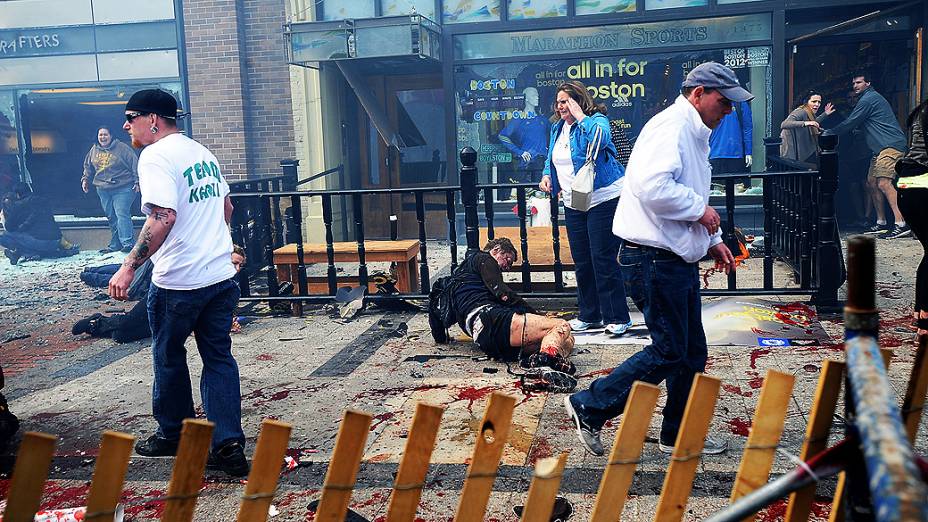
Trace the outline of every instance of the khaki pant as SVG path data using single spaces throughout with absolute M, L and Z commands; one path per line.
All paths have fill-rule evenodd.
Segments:
M 878 153 L 871 161 L 868 174 L 868 178 L 874 179 L 877 178 L 884 178 L 895 179 L 897 175 L 895 169 L 896 162 L 904 156 L 904 153 L 892 148 L 885 148 Z

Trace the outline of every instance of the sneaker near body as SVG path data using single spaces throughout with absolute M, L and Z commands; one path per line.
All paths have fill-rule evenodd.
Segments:
M 634 323 L 630 320 L 626 323 L 613 323 L 605 325 L 605 331 L 610 334 L 617 337 L 624 335 L 633 324 Z
M 177 452 L 179 441 L 174 441 L 165 439 L 155 434 L 135 444 L 135 450 L 138 455 L 150 457 L 163 456 L 175 456 Z
M 586 322 L 579 319 L 573 319 L 568 322 L 570 326 L 572 331 L 578 332 L 585 331 L 593 329 L 598 329 L 603 327 L 603 322 Z
M 911 228 L 906 224 L 903 225 L 895 225 L 890 229 L 883 234 L 879 236 L 881 240 L 882 239 L 895 239 L 912 236 Z
M 727 447 L 727 442 L 723 440 L 719 440 L 708 435 L 705 440 L 702 452 L 703 455 L 713 455 L 720 454 L 726 451 Z M 669 444 L 659 443 L 659 448 L 661 452 L 668 454 L 672 454 L 674 450 L 674 446 Z
M 604 455 L 604 449 L 600 437 L 600 430 L 592 428 L 579 416 L 572 404 L 570 396 L 564 398 L 565 409 L 568 415 L 572 420 L 577 430 L 578 437 L 581 443 L 586 450 L 593 455 L 598 456 Z
M 230 441 L 223 444 L 216 449 L 210 452 L 207 463 L 207 468 L 222 471 L 232 476 L 239 477 L 249 474 L 249 467 L 242 445 L 236 441 Z
M 72 335 L 78 335 L 86 333 L 92 334 L 94 331 L 99 321 L 103 316 L 99 313 L 94 313 L 94 314 L 78 321 L 72 326 Z
M 5 256 L 9 259 L 11 265 L 16 265 L 21 257 L 17 251 L 12 249 L 5 249 L 4 252 Z
M 883 224 L 875 223 L 870 226 L 863 229 L 861 233 L 869 235 L 873 235 L 882 234 L 886 233 L 889 229 L 888 224 Z

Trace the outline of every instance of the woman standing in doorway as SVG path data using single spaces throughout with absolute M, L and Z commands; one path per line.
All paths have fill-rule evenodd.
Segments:
M 822 96 L 816 92 L 810 91 L 805 97 L 805 102 L 791 112 L 781 124 L 781 157 L 803 162 L 817 163 L 819 150 L 817 137 L 821 132 L 821 123 L 836 110 L 831 103 L 826 104 L 824 110 L 821 115 L 816 116 L 822 104 Z
M 908 136 L 908 153 L 896 163 L 895 169 L 899 177 L 897 181 L 898 201 L 900 211 L 925 251 L 917 269 L 914 311 L 918 336 L 928 335 L 928 257 L 928 193 L 928 98 L 910 114 L 907 120 Z
M 624 287 L 617 258 L 621 240 L 612 233 L 612 225 L 624 175 L 624 169 L 616 160 L 616 150 L 610 136 L 610 127 L 605 106 L 594 103 L 586 87 L 578 81 L 567 81 L 558 88 L 551 118 L 553 123 L 549 140 L 549 152 L 543 176 L 539 186 L 543 191 L 560 195 L 564 202 L 568 240 L 577 278 L 579 317 L 569 322 L 573 331 L 582 331 L 602 327 L 605 322 L 607 332 L 617 335 L 623 335 L 631 325 Z M 593 141 L 597 129 L 601 130 L 601 141 L 595 163 L 594 189 L 589 210 L 576 210 L 571 207 L 571 186 L 578 172 L 585 162 L 588 145 Z
M 108 247 L 101 250 L 101 254 L 121 250 L 128 253 L 134 245 L 133 236 L 133 226 L 131 220 L 131 207 L 139 190 L 137 169 L 138 159 L 132 148 L 113 137 L 108 127 L 98 127 L 97 140 L 85 157 L 81 182 L 82 189 L 85 193 L 89 192 L 91 180 L 96 189 L 111 230 L 111 238 Z

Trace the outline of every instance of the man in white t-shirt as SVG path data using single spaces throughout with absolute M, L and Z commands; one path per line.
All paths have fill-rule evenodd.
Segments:
M 233 246 L 228 225 L 233 210 L 228 188 L 214 155 L 202 145 L 180 133 L 176 126 L 177 104 L 172 94 L 156 89 L 137 91 L 126 104 L 124 129 L 129 132 L 134 147 L 143 148 L 138 165 L 142 210 L 148 216 L 135 245 L 109 284 L 109 293 L 114 299 L 124 300 L 136 269 L 150 257 L 153 262 L 152 284 L 146 300 L 152 333 L 154 366 L 153 414 L 159 426 L 155 434 L 135 445 L 136 453 L 145 456 L 165 456 L 176 455 L 183 419 L 195 417 L 189 373 L 184 342 L 193 332 L 203 364 L 200 389 L 206 416 L 215 426 L 208 466 L 236 476 L 247 475 L 249 468 L 244 453 L 244 436 L 241 425 L 241 398 L 238 366 L 231 352 L 230 331 L 233 313 L 240 295 L 231 258 Z

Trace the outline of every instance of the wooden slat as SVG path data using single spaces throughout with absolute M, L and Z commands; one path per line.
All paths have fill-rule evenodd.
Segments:
M 287 450 L 289 439 L 292 429 L 292 425 L 274 420 L 264 419 L 254 453 L 250 472 L 244 492 L 237 518 L 238 522 L 265 522 L 268 517 L 268 511 L 271 504 L 280 474 L 281 466 Z
M 57 437 L 48 434 L 35 432 L 27 432 L 23 436 L 16 459 L 8 493 L 6 510 L 3 515 L 3 520 L 7 522 L 32 522 L 36 513 L 39 509 L 45 482 L 47 478 L 56 443 Z
M 110 431 L 103 432 L 99 453 L 96 462 L 87 502 L 87 508 L 85 520 L 94 520 L 111 522 L 114 516 L 115 509 L 120 500 L 126 472 L 133 449 L 135 437 L 127 434 Z
M 342 522 L 345 518 L 369 431 L 372 417 L 369 413 L 352 410 L 346 410 L 340 428 L 330 464 L 327 470 L 322 494 L 316 515 L 316 520 L 321 521 Z
M 823 364 L 807 426 L 804 443 L 799 458 L 804 461 L 825 449 L 846 366 L 843 362 L 825 360 Z M 790 522 L 803 522 L 808 519 L 814 497 L 816 484 L 813 484 L 790 494 L 785 521 Z
M 700 373 L 695 376 L 676 441 L 670 464 L 663 485 L 654 520 L 661 522 L 681 520 L 684 513 L 708 430 L 710 425 L 718 396 L 721 380 Z
M 622 416 L 605 471 L 601 480 L 590 522 L 610 522 L 620 519 L 632 481 L 659 394 L 659 387 L 638 380 L 633 385 Z
M 552 457 L 539 460 L 536 464 L 533 478 L 528 493 L 521 520 L 525 522 L 550 522 L 553 509 L 562 477 L 563 471 L 567 461 L 568 452 L 563 452 L 556 458 Z
M 192 522 L 198 494 L 202 483 L 203 475 L 209 452 L 214 424 L 208 421 L 197 419 L 184 419 L 180 439 L 171 479 L 168 488 L 167 497 L 176 497 L 166 501 L 164 511 L 161 520 L 167 522 Z
M 902 407 L 902 415 L 908 437 L 913 444 L 915 440 L 925 404 L 926 394 L 928 390 L 928 336 L 921 336 L 919 342 Z
M 846 474 L 842 471 L 838 476 L 838 480 L 833 499 L 831 510 L 829 514 L 829 522 L 842 522 L 845 520 L 844 513 L 844 491 L 846 479 Z M 880 350 L 884 365 L 888 371 L 892 359 L 893 350 L 889 348 L 881 348 Z
M 387 520 L 398 522 L 414 521 L 428 467 L 439 429 L 444 408 L 419 402 L 417 406 L 398 470 L 390 500 L 387 515 Z
M 793 375 L 769 370 L 763 384 L 751 428 L 738 470 L 730 499 L 731 503 L 767 483 L 776 452 L 782 433 L 795 379 Z M 752 516 L 746 520 L 754 520 Z
M 510 431 L 513 410 L 515 405 L 515 398 L 501 393 L 496 392 L 491 395 L 478 431 L 474 450 L 455 517 L 455 522 L 479 522 L 483 520 L 484 515 L 503 451 Z

